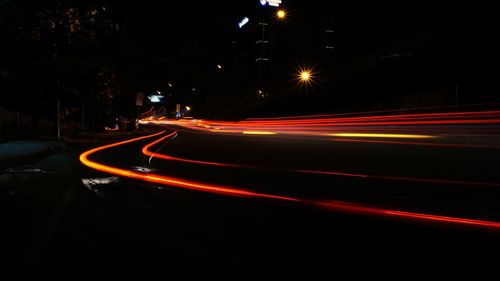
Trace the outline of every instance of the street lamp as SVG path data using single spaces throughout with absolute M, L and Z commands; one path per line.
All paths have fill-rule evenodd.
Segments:
M 305 82 L 306 82 L 310 81 L 311 77 L 311 75 L 310 71 L 302 71 L 300 74 L 300 79 Z
M 276 15 L 278 19 L 282 20 L 286 18 L 287 14 L 285 10 L 281 9 L 277 11 Z
M 269 28 L 270 28 L 270 24 L 266 22 L 266 19 L 270 14 L 266 12 L 268 6 L 276 8 L 279 8 L 282 3 L 282 0 L 260 0 L 260 4 L 264 7 L 261 10 L 261 14 L 262 20 L 258 24 L 262 31 L 260 39 L 256 42 L 256 46 L 258 50 L 257 55 L 256 61 L 258 65 L 258 77 L 257 79 L 258 87 L 262 89 L 266 87 L 267 81 L 266 77 L 268 66 L 270 60 L 269 53 L 270 52 L 269 48 L 270 44 L 269 39 L 266 33 Z M 286 11 L 283 9 L 277 9 L 275 16 L 278 20 L 284 20 L 286 17 Z M 259 96 L 266 95 L 263 93 L 258 93 Z
M 315 76 L 312 70 L 308 68 L 299 68 L 297 75 L 297 79 L 300 84 L 306 85 L 308 86 L 315 82 L 314 81 Z

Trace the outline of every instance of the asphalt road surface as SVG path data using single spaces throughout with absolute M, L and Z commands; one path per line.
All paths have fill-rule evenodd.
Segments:
M 486 272 L 500 249 L 499 174 L 500 136 L 497 124 L 369 125 L 349 125 L 325 133 L 325 128 L 290 128 L 242 124 L 201 123 L 193 121 L 151 121 L 145 122 L 156 132 L 88 151 L 80 156 L 80 181 L 60 186 L 56 190 L 72 190 L 70 207 L 61 208 L 65 214 L 52 232 L 30 277 L 68 276 L 72 279 L 88 279 L 96 276 L 124 280 L 162 277 L 167 280 L 284 280 L 292 278 L 307 280 L 335 279 L 340 276 L 362 276 L 368 272 L 374 276 L 400 276 L 399 270 L 411 275 L 456 272 L 458 268 Z M 24 266 L 17 264 L 19 274 Z

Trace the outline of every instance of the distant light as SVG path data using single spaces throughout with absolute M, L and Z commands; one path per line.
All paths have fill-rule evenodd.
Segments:
M 190 106 L 186 106 L 186 110 L 189 111 L 191 111 L 191 107 Z
M 151 103 L 161 103 L 164 97 L 165 96 L 159 95 L 151 95 L 147 97 L 149 98 L 147 99 L 149 99 Z
M 278 10 L 276 14 L 279 19 L 284 19 L 286 16 L 286 11 L 281 9 L 282 10 Z
M 279 7 L 281 5 L 282 1 L 283 0 L 268 0 L 269 5 L 275 7 Z
M 436 136 L 426 135 L 422 135 L 402 134 L 379 134 L 359 133 L 336 133 L 334 134 L 330 134 L 327 136 L 344 137 L 351 137 L 372 138 L 393 138 L 412 139 L 436 138 L 434 137 Z
M 159 91 L 157 91 L 157 94 L 159 95 L 163 94 Z
M 282 0 L 260 0 L 260 4 L 263 6 L 266 6 L 264 5 L 269 4 L 269 6 L 275 7 L 279 7 L 282 3 Z
M 218 64 L 217 67 L 218 69 L 222 69 L 223 68 L 222 65 Z
M 169 88 L 170 87 L 172 87 L 174 86 L 170 83 L 168 83 Z
M 249 21 L 249 18 L 247 17 L 243 18 L 238 24 L 238 25 L 240 29 L 244 27 Z
M 195 92 L 196 90 L 196 88 L 192 88 L 192 91 Z
M 115 127 L 105 127 L 103 128 L 107 131 L 117 131 L 119 130 L 119 126 L 117 125 L 113 126 Z
M 267 95 L 263 90 L 259 89 L 258 88 L 257 93 L 260 98 L 266 98 Z

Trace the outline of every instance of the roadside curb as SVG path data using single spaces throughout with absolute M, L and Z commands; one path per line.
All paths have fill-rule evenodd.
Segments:
M 37 162 L 42 160 L 51 155 L 63 152 L 67 150 L 66 144 L 62 142 L 49 142 L 51 143 L 38 142 L 19 141 L 1 144 L 0 145 L 0 170 L 16 167 Z

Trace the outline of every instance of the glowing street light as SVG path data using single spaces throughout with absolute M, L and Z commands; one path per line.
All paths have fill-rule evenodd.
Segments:
M 280 9 L 280 10 L 277 11 L 276 15 L 278 19 L 282 19 L 281 20 L 286 18 L 286 14 L 287 15 L 285 10 Z
M 315 76 L 312 70 L 308 68 L 299 68 L 297 75 L 297 79 L 299 83 L 308 86 L 315 82 L 314 81 Z
M 217 67 L 218 69 L 222 69 L 223 68 L 222 65 L 218 64 Z
M 306 82 L 310 81 L 311 79 L 311 72 L 307 70 L 305 70 L 300 73 L 300 77 L 301 81 Z
M 191 107 L 190 106 L 186 106 L 186 109 L 188 112 L 191 111 Z

